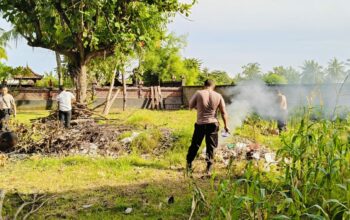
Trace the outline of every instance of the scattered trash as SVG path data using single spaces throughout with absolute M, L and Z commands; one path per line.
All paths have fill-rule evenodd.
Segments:
M 127 137 L 121 140 L 122 143 L 125 144 L 129 144 L 138 136 L 139 136 L 140 133 L 136 132 L 133 132 L 131 136 L 129 137 Z
M 236 161 L 243 160 L 265 160 L 266 163 L 269 164 L 277 163 L 275 159 L 276 154 L 266 147 L 258 143 L 252 141 L 246 138 L 239 136 L 233 136 L 233 139 L 231 143 L 223 143 L 218 147 L 217 152 L 217 157 L 226 165 L 228 165 L 231 158 L 232 158 Z
M 265 156 L 265 161 L 268 163 L 276 163 L 275 156 L 277 155 L 274 153 L 266 153 Z
M 81 206 L 85 209 L 89 208 L 93 206 L 93 204 L 89 204 Z
M 228 144 L 226 145 L 228 149 L 231 149 L 235 148 L 235 144 Z
M 174 196 L 170 196 L 168 199 L 168 204 L 173 204 L 175 201 Z
M 230 133 L 225 131 L 224 129 L 221 133 L 221 136 L 224 138 L 226 138 L 230 136 Z
M 128 208 L 125 210 L 125 214 L 129 214 L 134 210 L 132 208 Z

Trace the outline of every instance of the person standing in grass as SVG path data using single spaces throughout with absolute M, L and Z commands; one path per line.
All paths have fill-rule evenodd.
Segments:
M 65 126 L 65 128 L 69 128 L 72 114 L 72 101 L 75 100 L 75 96 L 70 92 L 65 90 L 66 89 L 62 86 L 60 86 L 59 89 L 60 92 L 58 96 L 57 97 L 58 106 L 59 114 L 59 120 L 61 124 Z
M 0 130 L 3 131 L 8 131 L 8 122 L 10 118 L 10 117 L 12 114 L 15 118 L 17 112 L 16 105 L 15 101 L 12 95 L 8 93 L 8 88 L 7 86 L 3 86 L 1 89 L 0 102 Z
M 192 172 L 192 163 L 195 158 L 203 140 L 205 137 L 206 145 L 206 163 L 207 161 L 206 173 L 210 176 L 212 167 L 214 160 L 214 150 L 218 145 L 218 140 L 219 122 L 217 116 L 217 112 L 220 111 L 224 124 L 224 128 L 226 132 L 229 132 L 228 123 L 228 115 L 226 111 L 225 104 L 223 97 L 218 93 L 214 91 L 215 87 L 215 82 L 212 80 L 206 80 L 204 83 L 204 89 L 197 91 L 191 99 L 189 103 L 189 109 L 197 109 L 197 120 L 195 124 L 195 129 L 193 134 L 191 146 L 189 148 L 187 156 L 187 172 Z
M 279 113 L 277 121 L 277 124 L 279 132 L 280 133 L 283 131 L 285 131 L 287 127 L 288 113 L 288 108 L 287 99 L 285 95 L 279 90 L 277 90 L 278 101 L 279 109 Z

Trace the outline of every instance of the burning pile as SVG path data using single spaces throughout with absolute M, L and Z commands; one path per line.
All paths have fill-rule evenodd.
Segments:
M 224 164 L 228 166 L 230 159 L 238 160 L 265 160 L 265 162 L 270 164 L 272 163 L 276 163 L 275 158 L 275 153 L 265 146 L 261 145 L 250 140 L 239 136 L 234 136 L 233 143 L 220 145 L 217 151 L 217 155 Z

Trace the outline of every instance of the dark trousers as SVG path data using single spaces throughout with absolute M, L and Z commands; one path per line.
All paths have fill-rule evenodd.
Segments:
M 280 118 L 277 121 L 277 125 L 279 132 L 285 131 L 287 127 L 288 115 L 288 111 L 286 110 L 282 110 L 280 114 Z
M 218 133 L 219 127 L 218 123 L 212 123 L 210 124 L 206 124 L 198 125 L 200 124 L 195 124 L 195 129 L 193 134 L 192 141 L 191 145 L 188 151 L 187 158 L 187 163 L 192 163 L 192 162 L 195 158 L 199 149 L 204 138 L 205 136 L 206 146 L 206 161 L 209 168 L 213 163 L 214 161 L 214 150 L 218 145 Z
M 72 115 L 72 111 L 59 111 L 59 118 L 61 125 L 65 124 L 63 125 L 67 128 L 71 127 L 70 126 L 71 117 Z
M 4 110 L 0 110 L 0 131 L 8 131 L 8 129 L 9 131 L 8 124 L 10 118 L 10 114 L 11 114 L 9 109 L 2 109 Z

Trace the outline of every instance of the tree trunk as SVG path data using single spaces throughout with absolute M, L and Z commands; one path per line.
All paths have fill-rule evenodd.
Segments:
M 125 72 L 123 68 L 122 72 L 122 76 L 123 90 L 123 111 L 127 110 L 126 109 L 126 87 Z
M 115 68 L 114 72 L 113 72 L 110 84 L 109 92 L 108 92 L 105 103 L 106 103 L 104 108 L 103 113 L 104 115 L 108 115 L 110 108 L 113 105 L 109 104 L 113 101 L 111 97 L 112 97 L 113 90 L 115 82 L 116 72 L 117 74 L 117 68 Z
M 62 67 L 62 64 L 60 54 L 57 52 L 55 52 L 56 58 L 57 67 L 58 81 L 58 85 L 61 86 L 63 85 Z
M 80 103 L 86 103 L 87 93 L 87 68 L 86 64 L 81 64 L 78 71 L 77 78 L 77 102 Z

